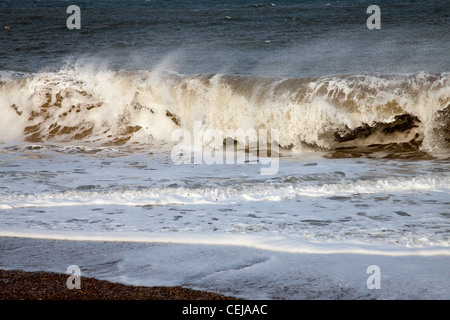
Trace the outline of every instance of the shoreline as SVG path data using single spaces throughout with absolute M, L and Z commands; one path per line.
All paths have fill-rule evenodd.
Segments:
M 180 287 L 162 287 L 164 286 L 151 287 L 127 285 L 94 278 L 85 277 L 81 277 L 81 289 L 68 289 L 66 284 L 69 274 L 63 274 L 42 271 L 32 272 L 17 270 L 6 270 L 0 269 L 0 300 L 241 300 L 236 298 L 223 295 L 211 292 L 196 290 Z
M 232 299 L 249 301 L 256 300 L 407 300 L 425 299 L 430 300 L 448 299 L 450 295 L 448 272 L 450 255 L 422 256 L 396 256 L 346 253 L 334 254 L 289 253 L 259 250 L 251 247 L 146 243 L 75 241 L 0 237 L 0 300 L 149 300 L 205 300 Z M 67 281 L 72 274 L 67 272 L 69 266 L 80 266 L 81 276 L 81 289 L 67 289 Z M 379 266 L 381 274 L 379 290 L 371 290 L 366 282 L 374 275 L 367 272 L 368 266 Z M 107 282 L 122 283 L 128 284 L 112 284 Z M 200 291 L 186 289 L 193 288 Z

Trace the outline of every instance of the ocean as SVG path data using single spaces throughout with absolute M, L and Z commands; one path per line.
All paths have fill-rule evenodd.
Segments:
M 2 0 L 0 8 L 0 268 L 65 273 L 69 265 L 80 266 L 82 275 L 135 285 L 185 286 L 250 299 L 450 299 L 450 33 L 450 5 L 447 0 L 415 1 L 335 1 L 327 0 L 281 1 L 188 1 L 174 0 L 22 1 Z M 369 29 L 370 5 L 379 6 L 379 28 Z M 79 28 L 69 27 L 77 18 Z M 74 4 L 80 12 L 68 10 Z

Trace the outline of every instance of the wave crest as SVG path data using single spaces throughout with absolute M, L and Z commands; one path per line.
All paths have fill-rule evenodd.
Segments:
M 205 128 L 219 130 L 225 135 L 227 131 L 241 129 L 279 129 L 279 146 L 300 150 L 306 148 L 326 150 L 340 150 L 353 147 L 396 145 L 418 150 L 434 151 L 450 147 L 450 78 L 448 74 L 434 74 L 420 73 L 409 75 L 355 75 L 284 79 L 221 75 L 182 75 L 153 71 L 132 72 L 75 70 L 71 69 L 17 77 L 7 74 L 0 79 L 0 109 L 2 113 L 0 135 L 3 140 L 22 139 L 29 142 L 78 140 L 90 144 L 108 145 L 143 144 L 159 141 L 168 142 L 173 131 L 181 127 L 192 131 L 195 121 L 202 121 Z

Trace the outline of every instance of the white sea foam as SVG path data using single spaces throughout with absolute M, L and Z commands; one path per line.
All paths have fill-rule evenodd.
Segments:
M 369 181 L 346 181 L 334 184 L 325 183 L 310 186 L 302 184 L 287 185 L 268 183 L 257 183 L 242 187 L 188 188 L 178 187 L 150 188 L 135 190 L 107 191 L 74 191 L 28 194 L 0 194 L 0 207 L 5 208 L 15 208 L 90 205 L 125 205 L 132 206 L 145 204 L 149 205 L 182 204 L 234 204 L 244 201 L 280 201 L 297 197 L 319 197 L 360 194 L 368 194 L 392 192 L 408 193 L 417 191 L 448 192 L 450 188 L 450 176 L 445 175 L 432 175 L 404 178 L 394 178 Z

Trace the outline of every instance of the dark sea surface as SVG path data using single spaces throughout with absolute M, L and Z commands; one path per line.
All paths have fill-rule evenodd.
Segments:
M 366 10 L 373 1 L 242 1 L 238 0 L 224 1 L 148 1 L 142 0 L 120 1 L 59 1 L 3 0 L 0 4 L 0 19 L 2 26 L 10 26 L 10 32 L 0 32 L 0 70 L 33 72 L 45 69 L 58 69 L 67 62 L 74 62 L 80 59 L 98 59 L 115 69 L 136 70 L 148 70 L 169 56 L 177 71 L 190 74 L 207 73 L 221 73 L 245 75 L 298 77 L 367 72 L 391 73 L 402 72 L 439 72 L 448 71 L 450 63 L 450 36 L 448 30 L 450 22 L 450 6 L 447 0 L 413 1 L 378 1 L 381 11 L 381 30 L 369 30 L 366 26 L 367 15 Z M 66 26 L 67 15 L 66 8 L 72 4 L 78 5 L 81 10 L 81 30 L 69 30 Z

